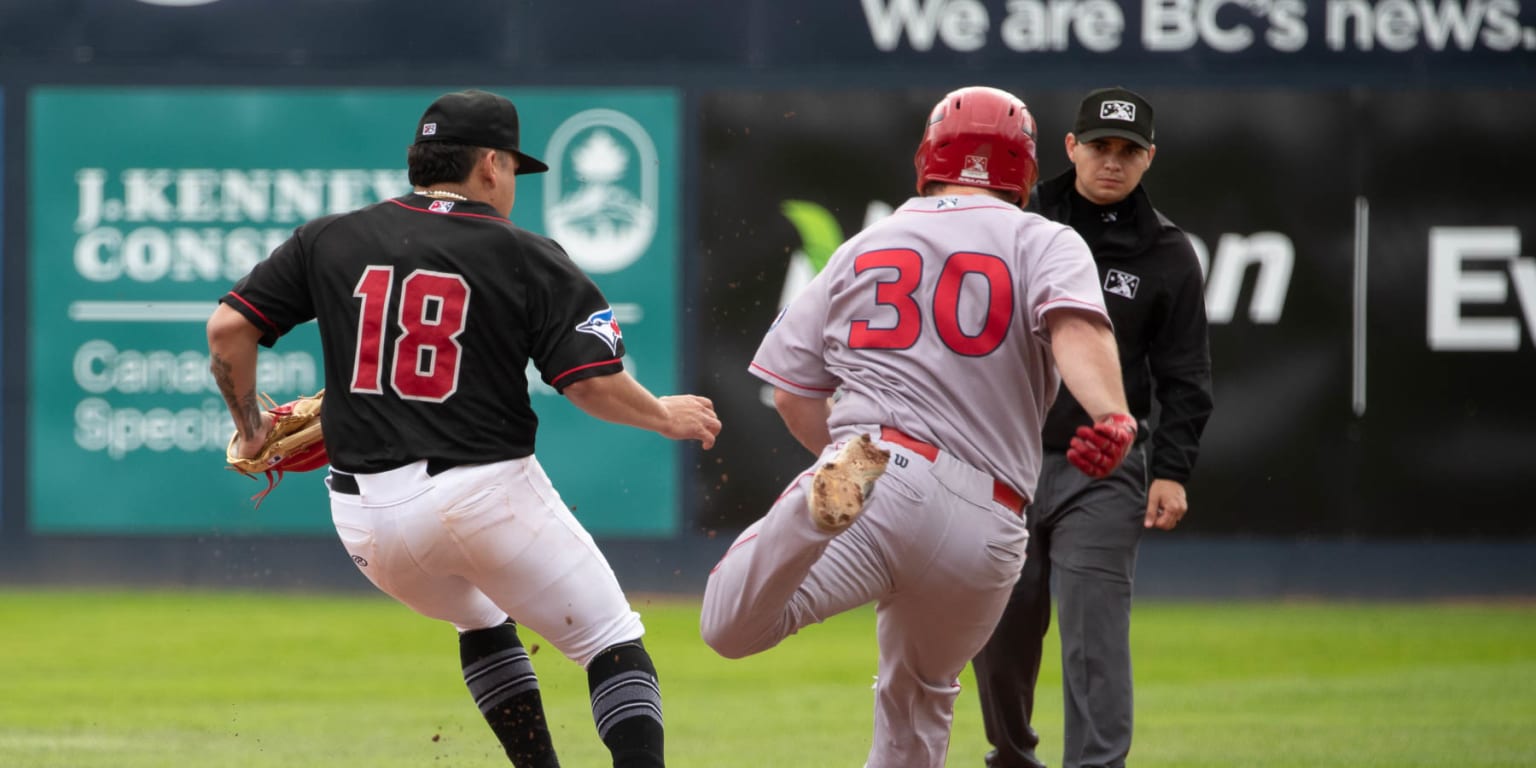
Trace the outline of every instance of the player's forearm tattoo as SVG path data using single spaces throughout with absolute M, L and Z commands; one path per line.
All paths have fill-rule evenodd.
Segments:
M 232 379 L 232 365 L 216 353 L 211 355 L 210 370 L 232 416 L 236 427 L 242 438 L 253 438 L 261 424 L 261 411 L 254 391 L 242 395 L 236 392 Z

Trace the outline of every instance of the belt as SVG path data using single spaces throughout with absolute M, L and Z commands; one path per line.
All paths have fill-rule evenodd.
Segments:
M 350 495 L 360 495 L 360 490 L 355 474 L 340 472 L 332 468 L 330 472 L 330 489 L 335 492 Z M 448 460 L 430 459 L 427 462 L 427 476 L 434 476 L 455 467 L 465 465 L 469 463 Z
M 932 462 L 937 460 L 940 451 L 938 447 L 918 440 L 892 427 L 881 427 L 880 440 L 903 446 L 922 456 Z M 1024 496 L 1002 481 L 994 479 L 993 490 L 993 500 L 1021 516 L 1028 501 Z

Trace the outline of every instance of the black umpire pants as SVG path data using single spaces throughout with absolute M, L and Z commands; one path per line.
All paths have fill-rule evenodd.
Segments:
M 988 762 L 989 768 L 1032 768 L 1041 764 L 1034 751 L 1040 739 L 1031 725 L 1044 636 L 1050 625 L 1052 591 L 1056 598 L 1061 644 L 1064 705 L 1063 768 L 1122 768 L 1131 746 L 1133 706 L 1130 624 L 1133 576 L 1143 525 L 1148 486 L 1145 447 L 1138 444 L 1115 473 L 1097 482 L 1080 473 L 1059 451 L 1046 455 L 1035 497 L 1025 512 L 1030 535 L 1025 566 L 994 634 L 973 663 L 987 738 L 997 751 Z

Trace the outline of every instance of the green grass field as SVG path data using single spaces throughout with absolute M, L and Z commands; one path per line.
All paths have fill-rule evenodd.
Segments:
M 282 767 L 498 766 L 507 764 L 460 681 L 452 628 L 417 616 L 382 597 L 202 592 L 0 591 L 0 765 L 9 768 Z M 1138 732 L 1131 763 L 1138 768 L 1220 766 L 1536 766 L 1536 604 L 1218 603 L 1140 602 L 1135 621 Z M 872 609 L 840 616 L 750 660 L 728 661 L 715 656 L 697 637 L 698 604 L 688 600 L 636 598 L 662 678 L 672 767 L 861 767 L 870 736 L 874 658 Z M 564 766 L 575 768 L 608 764 L 591 724 L 583 672 L 547 646 L 534 655 Z M 968 672 L 956 713 L 949 765 L 980 768 L 985 745 Z M 1043 675 L 1038 721 L 1046 762 L 1059 766 L 1061 704 L 1054 644 Z

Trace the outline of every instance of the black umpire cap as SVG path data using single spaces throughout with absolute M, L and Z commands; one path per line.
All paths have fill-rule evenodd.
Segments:
M 545 163 L 519 150 L 520 132 L 518 114 L 512 102 L 504 97 L 481 90 L 466 90 L 442 95 L 430 105 L 418 123 L 414 143 L 445 142 L 509 151 L 518 159 L 517 175 L 544 172 L 549 169 Z
M 1114 137 L 1124 138 L 1144 148 L 1149 148 L 1154 140 L 1153 110 L 1150 104 L 1137 93 L 1121 87 L 1096 89 L 1085 96 L 1080 105 L 1072 132 L 1079 142 L 1087 143 L 1101 138 Z

